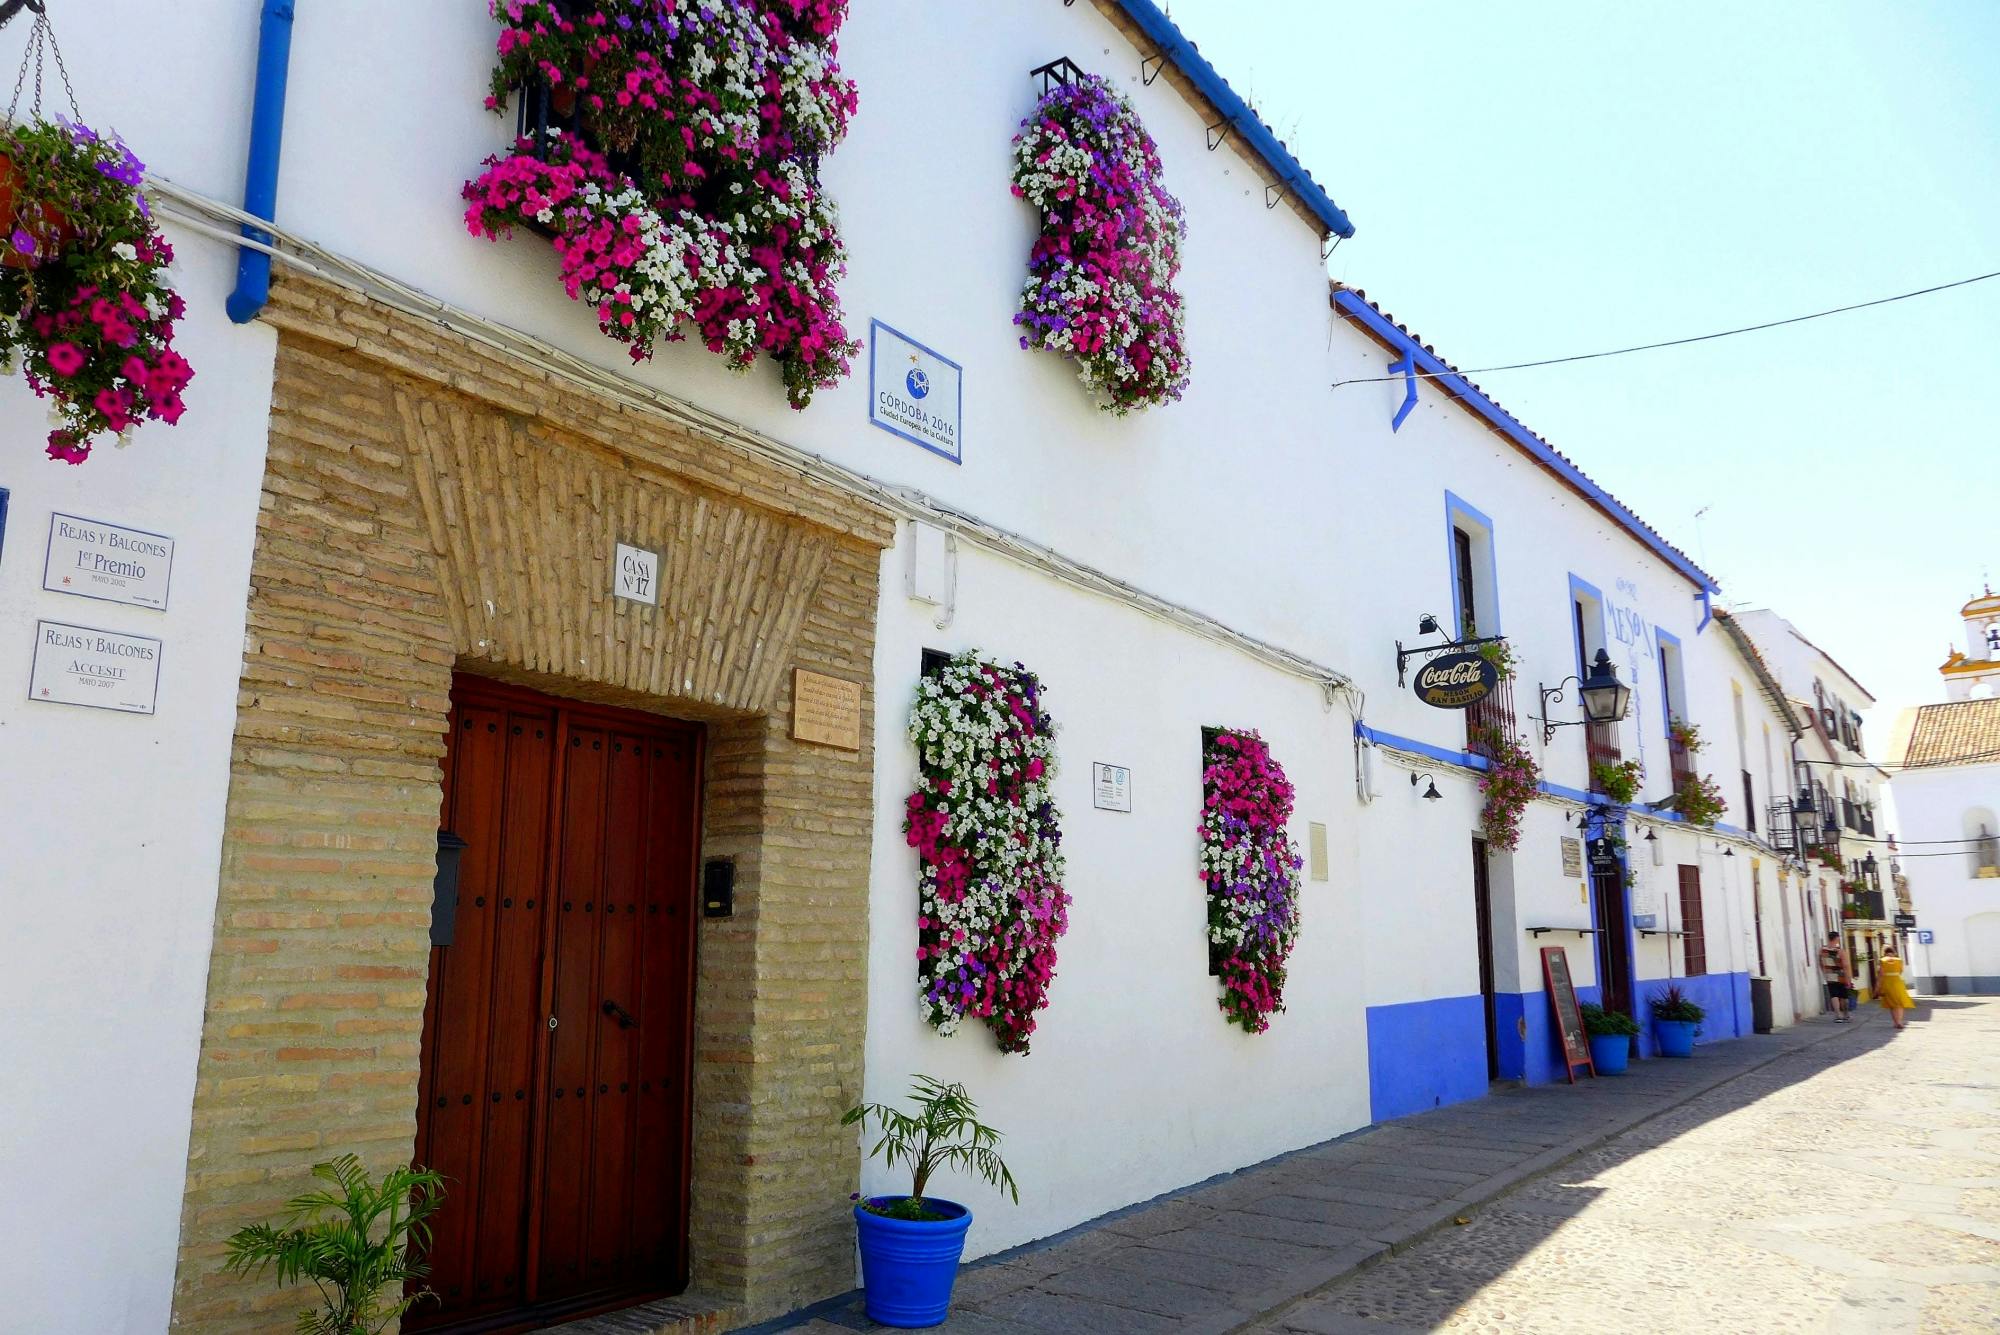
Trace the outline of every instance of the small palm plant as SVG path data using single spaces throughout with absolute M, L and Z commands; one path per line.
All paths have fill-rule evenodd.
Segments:
M 412 1166 L 390 1170 L 378 1186 L 353 1154 L 313 1166 L 312 1175 L 332 1185 L 291 1199 L 281 1227 L 262 1223 L 242 1228 L 228 1240 L 227 1268 L 239 1274 L 259 1274 L 274 1265 L 280 1287 L 310 1280 L 318 1289 L 322 1307 L 302 1311 L 295 1326 L 300 1335 L 376 1335 L 422 1299 L 434 1296 L 426 1288 L 404 1293 L 410 1282 L 422 1279 L 429 1268 L 419 1259 L 431 1240 L 428 1218 L 442 1204 L 442 1175 Z
M 862 1104 L 850 1110 L 842 1117 L 842 1126 L 875 1120 L 882 1136 L 869 1152 L 891 1165 L 907 1163 L 913 1176 L 910 1196 L 884 1205 L 864 1205 L 870 1212 L 900 1219 L 934 1220 L 948 1217 L 925 1206 L 925 1192 L 935 1171 L 947 1167 L 962 1170 L 1009 1195 L 1018 1204 L 1018 1187 L 997 1150 L 1002 1134 L 978 1121 L 976 1106 L 960 1083 L 947 1083 L 931 1076 L 915 1075 L 912 1097 L 918 1105 L 915 1115 L 881 1104 Z

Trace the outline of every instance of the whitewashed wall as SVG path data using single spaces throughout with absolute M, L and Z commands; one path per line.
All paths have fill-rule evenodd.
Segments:
M 235 265 L 223 248 L 177 234 L 180 285 L 192 307 L 178 344 L 198 369 L 181 425 L 145 427 L 125 451 L 104 443 L 78 468 L 45 460 L 46 415 L 17 377 L 0 381 L 0 485 L 12 492 L 0 568 L 0 793 L 5 793 L 5 839 L 0 844 L 0 1014 L 0 1202 L 0 1289 L 8 1310 L 0 1325 L 29 1332 L 162 1330 L 174 1262 L 244 627 L 245 593 L 261 473 L 274 341 L 268 330 L 230 326 L 218 305 Z M 160 638 L 157 714 L 141 716 L 28 700 L 34 635 L 39 618 Z M 169 607 L 161 612 L 42 590 L 50 517 L 57 511 L 170 535 L 176 540 Z
M 887 552 L 877 656 L 877 816 L 870 939 L 867 1097 L 898 1100 L 917 1071 L 966 1082 L 988 1120 L 1006 1133 L 1005 1154 L 1022 1185 L 1021 1206 L 1003 1205 L 983 1188 L 954 1183 L 941 1192 L 973 1206 L 975 1255 L 1045 1235 L 1128 1203 L 1351 1129 L 1367 1121 L 1362 991 L 1367 968 L 1358 918 L 1369 889 L 1357 879 L 1351 720 L 1316 687 L 1008 562 L 962 550 L 954 621 L 939 631 L 936 610 L 901 596 L 903 546 Z M 1001 1055 L 985 1027 L 971 1023 L 943 1039 L 920 1016 L 915 957 L 917 860 L 901 832 L 902 799 L 916 786 L 916 754 L 905 734 L 923 647 L 1022 661 L 1040 676 L 1058 731 L 1061 770 L 1055 784 L 1072 905 L 1050 996 L 1028 1055 Z M 1258 729 L 1298 791 L 1291 833 L 1304 854 L 1311 820 L 1330 825 L 1330 879 L 1303 882 L 1300 935 L 1291 963 L 1285 1008 L 1261 1036 L 1228 1025 L 1207 972 L 1206 901 L 1197 873 L 1203 726 Z M 1099 811 L 1092 806 L 1091 762 L 1131 768 L 1132 812 Z M 863 1177 L 868 1192 L 907 1190 L 908 1184 L 871 1162 Z
M 1981 991 L 2000 991 L 2000 879 L 1975 877 L 1966 834 L 1966 813 L 1979 810 L 2000 816 L 2000 764 L 1934 767 L 1899 771 L 1893 782 L 1898 833 L 1919 928 L 1933 931 L 1934 943 L 1925 947 L 1911 933 L 1907 973 L 1918 979 L 1950 978 L 1954 990 L 1965 990 L 1973 979 Z

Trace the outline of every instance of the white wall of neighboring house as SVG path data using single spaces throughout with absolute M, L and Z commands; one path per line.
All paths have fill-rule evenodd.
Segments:
M 1933 932 L 1934 942 L 1926 947 L 1912 939 L 1908 968 L 1923 989 L 1937 988 L 1937 979 L 1948 979 L 1952 991 L 2000 992 L 2000 853 L 1988 854 L 1976 837 L 1982 824 L 2000 842 L 2000 763 L 1929 766 L 1899 771 L 1893 781 L 1904 874 L 1908 876 L 1919 929 Z M 1989 855 L 1996 866 L 1996 872 L 1981 874 Z

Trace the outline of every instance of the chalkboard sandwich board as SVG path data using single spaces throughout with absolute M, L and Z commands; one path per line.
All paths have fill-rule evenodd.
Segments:
M 1565 948 L 1551 945 L 1540 950 L 1546 989 L 1550 1000 L 1563 1053 L 1569 1083 L 1575 1084 L 1574 1070 L 1581 1065 L 1595 1079 L 1597 1075 L 1567 961 Z

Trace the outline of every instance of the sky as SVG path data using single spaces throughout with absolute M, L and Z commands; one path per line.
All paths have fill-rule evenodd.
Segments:
M 1994 0 L 1638 5 L 1523 3 L 1354 4 L 1346 0 L 1171 0 L 1171 17 L 1274 128 L 1357 226 L 1328 264 L 1462 369 L 1648 343 L 1821 310 L 2000 270 L 2000 4 Z M 1715 575 L 1729 607 L 1773 606 L 1878 697 L 1870 736 L 1885 739 L 1899 708 L 1944 698 L 1936 668 L 1963 633 L 1956 612 L 1987 576 L 2000 580 L 2000 278 L 1958 290 L 1773 331 L 1572 366 L 1479 375 L 1482 387 Z

